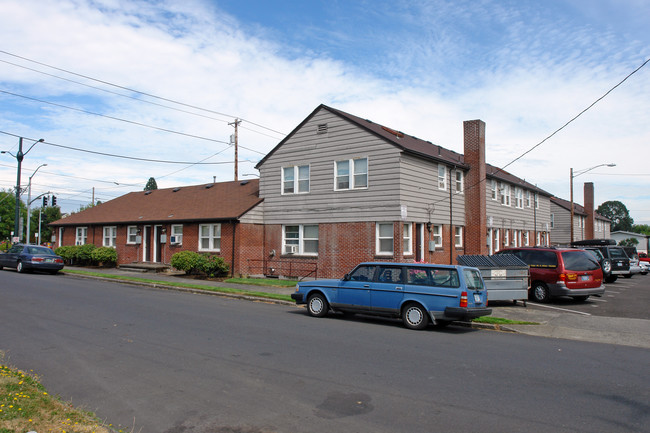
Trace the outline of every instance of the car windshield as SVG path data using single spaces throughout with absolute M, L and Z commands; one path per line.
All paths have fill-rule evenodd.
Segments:
M 472 269 L 464 269 L 463 274 L 466 281 L 467 288 L 473 290 L 481 290 L 484 288 L 482 279 L 480 274 L 478 270 Z
M 600 268 L 600 264 L 584 251 L 576 250 L 578 251 L 566 251 L 561 253 L 564 263 L 565 269 L 575 271 L 580 271 L 595 270 Z
M 27 248 L 27 252 L 30 254 L 35 255 L 55 255 L 54 251 L 45 247 L 31 246 Z

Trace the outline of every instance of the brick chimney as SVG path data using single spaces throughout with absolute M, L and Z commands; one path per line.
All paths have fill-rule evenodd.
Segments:
M 464 162 L 470 167 L 465 177 L 465 254 L 488 254 L 487 240 L 486 199 L 486 166 L 485 143 L 485 123 L 480 120 L 463 121 L 464 133 Z
M 595 235 L 594 227 L 595 227 L 594 220 L 595 216 L 594 201 L 594 187 L 593 182 L 584 182 L 584 210 L 587 215 L 585 225 L 585 240 L 594 239 Z

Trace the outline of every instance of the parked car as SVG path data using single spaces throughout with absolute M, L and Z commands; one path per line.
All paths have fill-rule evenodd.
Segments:
M 610 276 L 605 279 L 606 284 L 615 282 L 618 276 L 624 276 L 630 273 L 630 261 L 623 247 L 617 246 L 615 241 L 611 239 L 592 239 L 592 240 L 573 241 L 572 246 L 581 248 L 590 247 L 598 248 L 604 256 L 610 260 L 612 269 Z
M 585 247 L 583 249 L 593 255 L 600 264 L 603 272 L 603 278 L 605 282 L 614 282 L 608 280 L 612 280 L 612 268 L 610 259 L 606 258 L 602 253 L 597 247 Z M 614 281 L 617 279 L 614 277 Z
M 64 262 L 62 258 L 54 253 L 52 249 L 46 247 L 35 245 L 15 244 L 4 254 L 0 254 L 0 270 L 4 267 L 14 268 L 20 273 L 33 270 L 39 270 L 55 274 L 64 267 Z
M 579 301 L 587 300 L 591 295 L 602 296 L 605 291 L 601 266 L 592 254 L 580 249 L 568 248 L 538 247 L 520 247 L 501 250 L 496 254 L 513 254 L 529 265 L 531 282 L 529 293 L 529 299 L 539 302 L 548 302 L 552 297 L 567 296 Z
M 641 274 L 643 275 L 647 275 L 650 270 L 650 263 L 641 261 L 639 263 L 641 270 Z
M 410 329 L 425 329 L 430 322 L 440 326 L 445 326 L 454 321 L 463 321 L 491 314 L 491 309 L 487 308 L 487 292 L 479 270 L 471 267 L 448 265 L 401 263 L 365 262 L 360 264 L 341 279 L 318 280 L 298 283 L 295 292 L 290 296 L 299 304 L 307 304 L 307 311 L 311 316 L 324 317 L 329 311 L 349 313 L 358 313 L 401 318 L 405 326 Z

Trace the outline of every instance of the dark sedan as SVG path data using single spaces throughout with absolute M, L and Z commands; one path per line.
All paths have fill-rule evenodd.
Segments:
M 4 267 L 14 268 L 20 273 L 33 270 L 39 270 L 55 274 L 64 267 L 64 262 L 62 258 L 54 253 L 54 251 L 49 248 L 36 245 L 32 245 L 16 244 L 9 249 L 5 254 L 0 254 L 0 270 Z

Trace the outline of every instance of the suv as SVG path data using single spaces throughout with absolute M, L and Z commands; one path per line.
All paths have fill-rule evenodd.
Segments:
M 548 302 L 551 297 L 568 296 L 579 301 L 586 301 L 590 295 L 603 296 L 605 289 L 603 283 L 603 273 L 600 264 L 591 254 L 583 250 L 570 248 L 520 247 L 501 250 L 496 254 L 513 254 L 529 265 L 531 283 L 529 291 L 529 299 L 539 302 Z
M 612 283 L 617 280 L 618 276 L 622 276 L 631 275 L 630 270 L 630 260 L 623 247 L 617 246 L 615 245 L 615 241 L 610 239 L 594 239 L 590 240 L 576 241 L 572 243 L 572 246 L 580 248 L 598 248 L 605 258 L 609 259 L 611 264 L 611 275 L 605 279 L 605 283 Z

